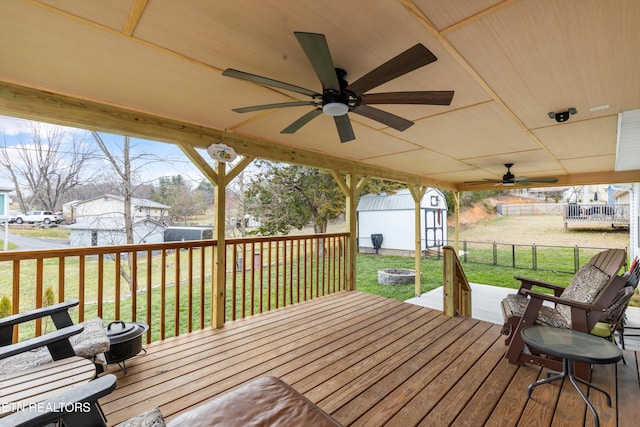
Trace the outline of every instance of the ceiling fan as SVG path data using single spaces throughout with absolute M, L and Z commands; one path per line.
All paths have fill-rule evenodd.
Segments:
M 437 60 L 434 54 L 421 44 L 417 44 L 373 70 L 349 85 L 345 78 L 347 74 L 345 70 L 334 67 L 330 51 L 324 35 L 302 32 L 294 33 L 322 85 L 322 91 L 318 92 L 283 82 L 233 69 L 226 69 L 222 75 L 294 92 L 311 97 L 310 101 L 296 101 L 253 106 L 232 109 L 236 112 L 243 113 L 278 108 L 302 106 L 311 106 L 316 107 L 280 132 L 286 134 L 292 134 L 323 112 L 333 117 L 342 143 L 354 140 L 355 136 L 347 113 L 352 112 L 374 120 L 399 131 L 403 131 L 413 125 L 412 121 L 370 106 L 372 104 L 403 104 L 450 105 L 455 91 L 419 91 L 364 94 L 369 90 Z
M 466 181 L 467 184 L 475 185 L 493 183 L 497 185 L 509 186 L 518 185 L 526 186 L 537 183 L 554 183 L 558 182 L 558 178 L 552 177 L 528 178 L 530 177 L 517 177 L 511 172 L 511 168 L 515 164 L 511 163 L 507 163 L 503 165 L 507 168 L 507 172 L 503 175 L 502 179 L 498 180 L 492 179 L 486 179 L 479 181 Z

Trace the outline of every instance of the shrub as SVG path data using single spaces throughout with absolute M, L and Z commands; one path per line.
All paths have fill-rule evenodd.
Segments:
M 12 314 L 12 308 L 10 299 L 5 295 L 3 295 L 3 296 L 0 300 L 0 318 L 6 317 Z

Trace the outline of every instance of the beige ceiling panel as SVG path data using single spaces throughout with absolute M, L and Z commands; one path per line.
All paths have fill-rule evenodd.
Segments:
M 570 174 L 578 174 L 596 172 L 604 172 L 613 170 L 613 168 L 615 161 L 615 155 L 601 155 L 596 157 L 589 157 L 563 160 L 562 163 L 569 173 Z
M 124 31 L 125 26 L 129 18 L 130 13 L 136 2 L 135 0 L 84 0 L 80 1 L 76 0 L 37 0 L 37 2 L 64 13 L 91 21 L 99 25 L 102 25 L 118 31 Z
M 40 8 L 21 3 L 21 7 L 15 7 L 6 11 L 4 25 L 0 26 L 0 49 L 4 57 L 0 64 L 0 79 L 26 84 L 30 86 L 51 88 L 63 93 L 103 102 L 113 105 L 123 105 L 135 110 L 178 119 L 193 123 L 223 128 L 238 120 L 237 114 L 232 112 L 227 105 L 221 105 L 220 101 L 239 96 L 248 97 L 259 97 L 259 102 L 283 102 L 288 98 L 240 82 L 230 81 L 215 71 L 201 65 L 182 61 L 178 58 L 139 43 L 131 43 L 127 37 L 90 27 L 61 15 L 53 15 Z M 28 12 L 30 21 L 49 36 L 43 38 L 39 32 L 21 31 L 19 15 Z
M 335 66 L 347 70 L 347 81 L 353 81 L 416 44 L 421 42 L 438 57 L 437 61 L 371 90 L 370 92 L 421 90 L 455 90 L 459 92 L 450 108 L 456 108 L 489 99 L 487 95 L 480 87 L 435 39 L 431 37 L 403 6 L 395 2 L 382 1 L 372 2 L 367 5 L 367 21 L 339 19 L 362 14 L 362 1 L 326 2 L 303 2 L 296 0 L 285 0 L 269 3 L 268 7 L 260 0 L 244 0 L 219 3 L 212 9 L 208 0 L 192 1 L 187 8 L 180 2 L 150 2 L 133 36 L 222 69 L 233 68 L 300 86 L 320 92 L 321 86 L 293 33 L 299 31 L 325 33 Z M 394 110 L 385 105 L 385 109 L 412 120 L 442 112 L 444 107 L 404 107 Z M 191 31 L 174 31 L 186 27 Z M 247 12 L 239 14 L 239 9 Z
M 415 125 L 404 132 L 403 137 L 409 141 L 457 159 L 463 159 L 494 155 L 504 153 L 518 152 L 540 148 L 540 145 L 519 126 L 494 102 L 488 102 L 468 108 L 458 110 L 419 121 Z
M 423 175 L 430 175 L 447 171 L 452 169 L 459 170 L 470 170 L 469 166 L 448 157 L 423 149 L 420 149 L 412 151 L 388 155 L 383 158 L 373 158 L 366 160 L 366 163 L 383 167 L 403 170 L 407 172 Z
M 466 0 L 449 0 L 445 1 L 437 0 L 414 0 L 414 3 L 436 27 L 439 30 L 443 30 L 466 19 L 472 19 L 477 16 L 483 11 L 486 10 L 499 3 L 502 0 L 476 0 L 472 1 Z
M 322 114 L 315 118 L 293 134 L 280 134 L 281 131 L 311 109 L 304 107 L 296 107 L 286 109 L 274 110 L 269 114 L 247 123 L 234 130 L 235 132 L 281 142 L 286 145 L 295 146 L 335 156 L 344 156 L 351 159 L 363 159 L 416 149 L 417 147 L 400 139 L 394 138 L 352 121 L 352 125 L 356 140 L 344 143 L 340 142 L 333 118 Z
M 466 163 L 474 167 L 485 171 L 495 177 L 500 177 L 506 172 L 505 164 L 510 163 L 515 164 L 511 171 L 530 176 L 546 176 L 550 174 L 565 174 L 560 165 L 556 165 L 555 161 L 543 150 L 533 150 L 506 154 L 500 154 L 491 156 L 474 158 L 465 160 Z M 491 178 L 490 176 L 485 178 Z
M 640 20 L 640 2 L 633 0 L 613 0 L 609 1 L 591 0 L 540 0 L 536 1 L 519 1 L 447 34 L 446 38 L 474 68 L 514 113 L 531 129 L 549 125 L 548 112 L 566 111 L 570 107 L 577 107 L 577 115 L 570 117 L 573 122 L 636 108 L 640 91 L 640 80 L 636 76 L 640 61 L 637 25 Z M 589 108 L 607 104 L 611 107 L 607 110 L 589 112 Z
M 616 153 L 617 116 L 608 116 L 590 120 L 574 122 L 568 122 L 534 130 L 534 134 L 543 142 L 556 158 L 561 160 L 576 157 L 580 158 L 584 157 L 602 155 L 611 155 Z

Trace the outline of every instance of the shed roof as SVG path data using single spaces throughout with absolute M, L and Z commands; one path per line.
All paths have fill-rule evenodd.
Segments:
M 361 197 L 357 207 L 357 212 L 368 211 L 401 210 L 414 210 L 414 200 L 408 189 L 403 189 L 393 194 L 368 194 Z M 441 197 L 442 207 L 446 210 L 446 204 L 444 201 L 444 196 L 439 190 L 432 188 L 428 188 L 421 202 L 421 208 L 428 208 L 433 207 L 428 201 L 432 195 L 437 195 Z
M 74 223 L 66 226 L 68 228 L 76 230 L 97 230 L 120 231 L 124 230 L 124 218 L 104 217 L 93 217 L 91 218 L 84 218 L 80 219 Z M 134 221 L 133 226 L 135 227 L 139 224 L 147 222 L 150 222 L 159 227 L 165 228 L 160 222 L 148 218 L 145 218 Z

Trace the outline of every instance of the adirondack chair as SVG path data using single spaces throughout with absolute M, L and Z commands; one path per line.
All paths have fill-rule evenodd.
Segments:
M 99 316 L 74 326 L 69 313 L 69 309 L 78 305 L 78 301 L 69 301 L 11 316 L 0 319 L 0 349 L 5 356 L 0 358 L 0 373 L 7 372 L 13 372 L 27 369 L 57 360 L 75 355 L 91 359 L 96 365 L 97 373 L 103 372 L 106 361 L 104 354 L 110 347 L 109 339 L 104 329 L 102 321 Z M 32 346 L 33 341 L 29 341 L 31 347 L 30 351 L 15 351 L 18 344 L 12 344 L 14 326 L 26 322 L 50 316 L 59 333 L 72 327 L 75 333 L 67 336 L 65 340 L 48 345 L 45 340 L 38 349 Z M 40 338 L 49 337 L 55 337 L 55 335 L 47 334 Z M 7 352 L 11 347 L 13 354 L 9 356 Z M 75 332 L 79 327 L 79 333 Z
M 596 289 L 600 289 L 592 302 L 579 302 L 574 299 L 566 298 L 524 290 L 524 294 L 528 296 L 529 301 L 521 318 L 513 333 L 505 355 L 510 362 L 516 364 L 532 364 L 545 367 L 555 371 L 563 370 L 561 361 L 549 357 L 532 348 L 526 346 L 520 335 L 521 329 L 526 326 L 536 324 L 544 324 L 549 326 L 567 328 L 589 333 L 600 320 L 609 307 L 615 304 L 624 295 L 620 291 L 627 285 L 628 277 L 615 275 L 609 279 L 604 280 L 604 285 L 594 282 L 592 288 L 584 291 L 582 295 L 594 293 Z M 590 377 L 590 366 L 585 363 L 575 362 L 574 369 L 576 376 L 588 381 Z M 545 301 L 555 303 L 556 307 L 542 306 Z M 594 269 L 593 265 L 586 269 Z
M 635 292 L 640 281 L 640 264 L 637 257 L 632 264 L 630 271 L 623 276 L 627 278 L 626 286 L 619 292 L 619 297 L 615 303 L 603 314 L 602 318 L 591 331 L 592 334 L 606 338 L 616 342 L 615 333 L 618 334 L 621 347 L 625 350 L 624 337 L 625 326 L 626 321 L 625 314 L 630 301 Z
M 527 294 L 535 286 L 552 290 L 555 297 L 562 297 L 565 291 L 564 297 L 587 303 L 592 302 L 599 289 L 592 286 L 595 280 L 604 287 L 604 280 L 615 276 L 626 261 L 626 251 L 622 249 L 608 249 L 593 256 L 575 275 L 570 286 L 566 288 L 545 282 L 518 276 L 514 276 L 521 284 L 517 294 L 513 294 L 502 300 L 502 308 L 504 323 L 501 333 L 507 336 L 505 344 L 509 344 L 511 340 L 529 301 Z M 557 318 L 558 313 L 551 311 L 544 305 L 542 309 L 543 318 L 548 320 L 541 323 L 553 326 L 566 327 L 565 318 L 569 317 L 568 309 L 563 309 L 565 317 Z M 575 293 L 574 288 L 585 289 L 585 286 L 592 290 L 591 294 Z

